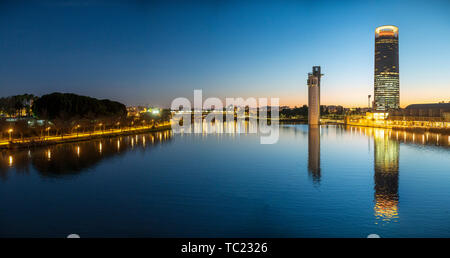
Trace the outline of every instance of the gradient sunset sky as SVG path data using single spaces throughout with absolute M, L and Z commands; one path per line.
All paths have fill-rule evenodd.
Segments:
M 322 82 L 322 105 L 367 106 L 367 94 L 373 94 L 374 48 L 374 30 L 379 25 L 395 25 L 399 27 L 400 74 L 401 107 L 413 103 L 450 102 L 450 1 L 280 1 L 99 1 L 77 0 L 2 1 L 0 5 L 0 96 L 28 93 L 39 95 L 59 91 L 117 100 L 129 105 L 150 104 L 167 107 L 175 97 L 193 97 L 193 89 L 202 89 L 205 97 L 280 97 L 280 105 L 299 106 L 307 103 L 307 73 L 311 71 L 313 65 L 321 65 L 324 75 Z

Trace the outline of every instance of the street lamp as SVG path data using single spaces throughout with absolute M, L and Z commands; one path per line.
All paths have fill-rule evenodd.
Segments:
M 12 139 L 12 135 L 13 129 L 11 128 L 8 130 L 9 134 L 9 141 L 13 140 Z
M 51 127 L 47 127 L 46 129 L 47 133 L 47 137 L 49 137 L 49 134 Z
M 78 128 L 80 128 L 80 125 L 78 125 L 76 126 L 77 138 L 79 135 Z

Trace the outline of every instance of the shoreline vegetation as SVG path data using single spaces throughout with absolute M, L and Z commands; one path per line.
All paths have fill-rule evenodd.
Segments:
M 115 129 L 92 131 L 93 132 L 76 133 L 53 136 L 33 137 L 21 139 L 17 139 L 12 141 L 0 141 L 0 149 L 13 149 L 28 148 L 52 145 L 63 143 L 78 142 L 87 141 L 95 139 L 108 138 L 119 136 L 161 131 L 170 130 L 171 126 L 170 122 L 166 122 L 158 125 L 141 126 Z M 401 131 L 420 133 L 426 133 L 426 132 L 450 135 L 450 129 L 444 128 L 420 128 L 398 127 L 391 127 L 379 125 L 372 125 L 352 123 L 346 123 L 343 121 L 326 121 L 321 122 L 321 125 L 342 125 L 363 127 L 391 129 Z M 303 119 L 280 119 L 278 124 L 307 124 L 307 120 Z
M 29 147 L 68 142 L 81 141 L 101 137 L 106 137 L 143 132 L 164 130 L 170 127 L 170 111 L 162 109 L 152 113 L 147 110 L 136 114 L 130 115 L 125 105 L 119 102 L 106 99 L 100 99 L 68 93 L 60 93 L 56 92 L 38 97 L 28 94 L 0 98 L 0 149 Z
M 171 109 L 155 109 L 145 108 L 136 112 L 130 112 L 124 104 L 106 99 L 99 100 L 95 98 L 68 93 L 60 93 L 56 92 L 39 97 L 29 94 L 12 96 L 0 99 L 0 149 L 27 148 L 69 142 L 85 141 L 92 139 L 147 132 L 159 131 L 171 129 Z M 450 128 L 399 126 L 375 123 L 361 123 L 349 121 L 352 115 L 361 116 L 358 111 L 348 112 L 341 108 L 336 112 L 330 112 L 329 108 L 321 105 L 321 125 L 332 124 L 391 129 L 419 133 L 426 132 L 450 134 Z M 279 124 L 308 124 L 308 106 L 299 107 L 282 109 L 277 120 Z M 259 117 L 259 112 L 251 119 L 272 121 L 269 109 L 264 118 Z M 245 107 L 244 118 L 247 122 L 250 118 L 249 108 Z M 243 119 L 237 115 L 235 107 L 234 120 Z M 226 114 L 222 117 L 226 122 Z

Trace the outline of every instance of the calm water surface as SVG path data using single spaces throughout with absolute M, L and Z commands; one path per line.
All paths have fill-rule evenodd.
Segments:
M 450 136 L 435 134 L 416 134 L 369 128 L 329 126 L 309 130 L 307 125 L 285 125 L 280 128 L 280 141 L 273 145 L 261 145 L 257 134 L 194 134 L 174 135 L 170 132 L 152 133 L 53 146 L 30 150 L 0 152 L 0 237 L 64 237 L 74 232 L 84 237 L 319 237 L 365 237 L 372 232 L 385 237 L 450 237 Z

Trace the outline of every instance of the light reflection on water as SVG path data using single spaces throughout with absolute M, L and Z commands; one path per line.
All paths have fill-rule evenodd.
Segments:
M 8 167 L 13 167 L 17 171 L 29 171 L 31 166 L 44 176 L 61 176 L 75 174 L 95 165 L 105 159 L 116 155 L 120 155 L 134 149 L 135 145 L 143 151 L 148 147 L 145 143 L 146 138 L 151 139 L 152 144 L 170 141 L 173 135 L 171 131 L 160 132 L 138 135 L 123 136 L 115 138 L 98 139 L 94 140 L 75 143 L 60 144 L 41 148 L 14 150 L 5 150 L 1 152 L 0 161 L 0 178 L 7 179 L 9 170 Z M 139 136 L 143 140 L 135 144 L 133 140 Z M 156 143 L 154 137 L 158 137 Z
M 450 154 L 450 136 L 433 133 L 406 132 L 364 127 L 324 125 L 310 128 L 306 125 L 281 125 L 279 142 L 274 145 L 260 145 L 258 135 L 248 133 L 253 124 L 221 124 L 215 123 L 215 134 L 188 134 L 174 135 L 171 131 L 116 137 L 26 150 L 2 151 L 0 157 L 0 203 L 7 212 L 0 215 L 0 219 L 10 227 L 0 228 L 0 236 L 57 236 L 66 230 L 90 236 L 207 236 L 324 237 L 364 237 L 371 233 L 392 237 L 397 236 L 450 236 L 449 225 L 450 199 L 448 165 Z M 22 214 L 28 207 L 41 216 L 38 224 Z M 57 220 L 51 216 L 60 213 L 66 214 L 67 218 Z M 60 203 L 50 210 L 36 208 Z M 116 217 L 104 220 L 104 214 L 115 213 Z M 33 197 L 28 196 L 28 191 L 44 193 Z M 58 230 L 42 229 L 51 225 Z M 29 175 L 30 180 L 15 175 Z M 45 181 L 47 177 L 58 181 Z M 75 219 L 73 213 L 82 216 Z

